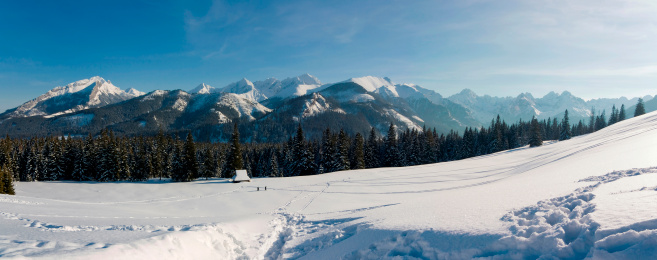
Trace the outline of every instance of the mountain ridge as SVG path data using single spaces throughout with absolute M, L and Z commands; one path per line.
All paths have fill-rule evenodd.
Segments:
M 592 112 L 590 106 L 604 106 L 598 110 L 610 110 L 605 107 L 623 101 L 627 109 L 637 98 L 599 99 L 586 101 L 565 91 L 560 94 L 552 92 L 538 98 L 529 93 L 521 93 L 514 97 L 494 97 L 487 95 L 480 96 L 468 88 L 446 98 L 437 92 L 411 83 L 395 83 L 390 78 L 367 76 L 326 84 L 310 74 L 305 74 L 280 80 L 274 78 L 252 81 L 245 78 L 217 89 L 203 82 L 191 90 L 156 90 L 146 94 L 130 87 L 125 92 L 99 76 L 77 81 L 62 87 L 57 87 L 41 96 L 0 115 L 0 133 L 16 135 L 18 128 L 33 134 L 64 134 L 73 132 L 83 134 L 105 128 L 113 128 L 118 132 L 138 134 L 150 128 L 171 131 L 195 131 L 199 139 L 216 140 L 222 139 L 202 136 L 217 136 L 228 122 L 237 122 L 253 129 L 273 129 L 283 136 L 294 130 L 295 124 L 316 124 L 325 126 L 311 128 L 309 135 L 316 136 L 326 127 L 344 128 L 351 132 L 364 132 L 373 126 L 380 132 L 386 131 L 390 123 L 400 126 L 400 130 L 408 129 L 435 128 L 440 132 L 459 131 L 466 127 L 487 126 L 496 115 L 509 122 L 528 120 L 534 117 L 541 119 L 560 117 L 567 108 L 573 122 L 587 118 Z M 58 109 L 53 109 L 51 99 L 64 104 Z M 112 115 L 112 111 L 129 111 L 119 115 Z M 80 118 L 87 120 L 76 124 L 70 123 Z M 37 106 L 45 101 L 51 102 Z M 248 134 L 256 136 L 255 131 Z

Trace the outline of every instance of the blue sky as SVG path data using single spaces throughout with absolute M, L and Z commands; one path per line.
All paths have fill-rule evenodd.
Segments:
M 310 73 L 324 82 L 334 82 L 367 75 L 386 76 L 397 82 L 415 83 L 448 96 L 468 87 L 479 94 L 506 96 L 528 91 L 539 97 L 550 91 L 568 91 L 585 98 L 652 95 L 657 93 L 657 2 L 653 0 L 622 1 L 618 0 L 537 0 L 383 1 L 154 1 L 146 0 L 118 1 L 0 1 L 0 110 L 14 107 L 57 86 L 99 74 L 123 89 L 133 87 L 143 91 L 159 89 L 190 89 L 203 82 L 219 88 L 242 78 L 257 80 L 271 77 L 282 78 Z

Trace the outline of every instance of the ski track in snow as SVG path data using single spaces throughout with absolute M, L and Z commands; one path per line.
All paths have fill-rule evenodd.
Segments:
M 601 235 L 596 233 L 600 225 L 589 216 L 595 209 L 593 190 L 600 186 L 620 179 L 646 174 L 657 173 L 657 167 L 612 172 L 602 176 L 592 176 L 579 181 L 596 183 L 577 190 L 569 195 L 541 201 L 534 205 L 507 213 L 501 220 L 512 223 L 508 235 L 488 244 L 483 249 L 463 248 L 456 251 L 442 251 L 427 238 L 429 231 L 397 231 L 364 248 L 339 256 L 345 259 L 412 257 L 425 259 L 458 258 L 464 259 L 475 257 L 498 259 L 515 258 L 559 258 L 580 259 L 588 257 L 610 258 L 627 256 L 628 250 L 649 250 L 657 240 L 657 229 L 627 228 Z M 208 224 L 165 226 L 145 225 L 67 226 L 44 222 L 26 216 L 54 216 L 48 215 L 35 215 L 0 212 L 2 218 L 23 222 L 25 227 L 54 232 L 80 232 L 101 231 L 146 232 L 210 232 L 227 237 L 234 243 L 235 258 L 274 259 L 295 259 L 310 255 L 365 232 L 369 225 L 358 221 L 357 217 L 316 221 L 309 221 L 300 212 L 304 210 L 332 186 L 329 181 L 320 191 L 300 191 L 273 212 L 265 213 L 275 217 L 269 222 L 269 233 L 257 237 L 257 255 L 247 255 L 248 246 L 230 233 L 222 231 L 221 224 Z M 81 250 L 100 250 L 110 248 L 116 245 L 91 242 L 85 245 L 58 241 L 43 241 L 11 240 L 0 238 L 0 256 L 15 256 L 52 251 L 60 252 L 73 252 Z M 342 213 L 348 214 L 396 205 L 388 204 L 378 206 L 333 212 L 317 213 L 322 214 Z M 83 218 L 85 216 L 55 216 Z M 30 201 L 15 200 L 26 204 Z M 293 207 L 300 208 L 291 213 Z M 339 182 L 349 182 L 347 178 Z

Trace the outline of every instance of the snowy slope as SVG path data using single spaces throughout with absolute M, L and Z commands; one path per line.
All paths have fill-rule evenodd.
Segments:
M 132 88 L 127 91 L 122 90 L 99 76 L 96 76 L 91 78 L 77 81 L 61 87 L 57 87 L 38 97 L 25 103 L 18 107 L 7 111 L 0 116 L 2 118 L 10 118 L 36 116 L 43 116 L 50 117 L 58 115 L 76 112 L 84 109 L 103 106 L 116 103 L 146 94 Z
M 307 177 L 254 179 L 251 183 L 232 184 L 222 179 L 184 183 L 86 183 L 52 182 L 16 183 L 17 196 L 0 195 L 0 257 L 12 257 L 86 259 L 159 259 L 238 258 L 269 259 L 305 257 L 311 259 L 412 257 L 430 259 L 469 259 L 474 257 L 511 258 L 567 258 L 626 259 L 647 258 L 654 254 L 657 237 L 657 189 L 657 159 L 657 112 L 627 120 L 591 134 L 560 142 L 549 143 L 537 148 L 524 148 L 453 162 L 402 168 L 387 168 L 349 171 Z

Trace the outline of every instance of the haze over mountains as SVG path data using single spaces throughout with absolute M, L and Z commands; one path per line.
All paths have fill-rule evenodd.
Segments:
M 245 78 L 221 88 L 216 88 L 204 83 L 190 90 L 157 90 L 147 94 L 132 88 L 124 91 L 99 76 L 74 82 L 63 87 L 58 87 L 18 107 L 0 114 L 0 133 L 13 136 L 54 135 L 79 135 L 94 134 L 104 128 L 109 128 L 120 134 L 151 134 L 161 130 L 169 132 L 185 132 L 191 130 L 197 139 L 209 141 L 225 140 L 228 133 L 224 126 L 232 122 L 239 121 L 245 140 L 261 142 L 284 140 L 294 131 L 296 125 L 301 123 L 309 136 L 317 138 L 326 127 L 344 129 L 348 132 L 367 132 L 372 127 L 384 132 L 392 122 L 402 129 L 435 128 L 442 133 L 452 130 L 462 131 L 466 127 L 477 127 L 489 124 L 491 119 L 499 115 L 507 122 L 526 121 L 535 116 L 540 119 L 561 118 L 566 109 L 570 111 L 571 122 L 590 117 L 593 106 L 598 114 L 602 111 L 610 111 L 612 106 L 625 105 L 627 116 L 631 117 L 630 107 L 636 104 L 638 98 L 597 99 L 586 101 L 566 91 L 560 94 L 553 92 L 537 99 L 529 93 L 522 93 L 515 97 L 502 97 L 480 96 L 468 89 L 449 97 L 413 84 L 396 84 L 391 79 L 370 76 L 349 79 L 341 82 L 325 84 L 312 75 L 304 74 L 299 76 L 280 80 L 273 78 L 253 82 Z M 652 111 L 652 96 L 645 96 L 647 111 Z

